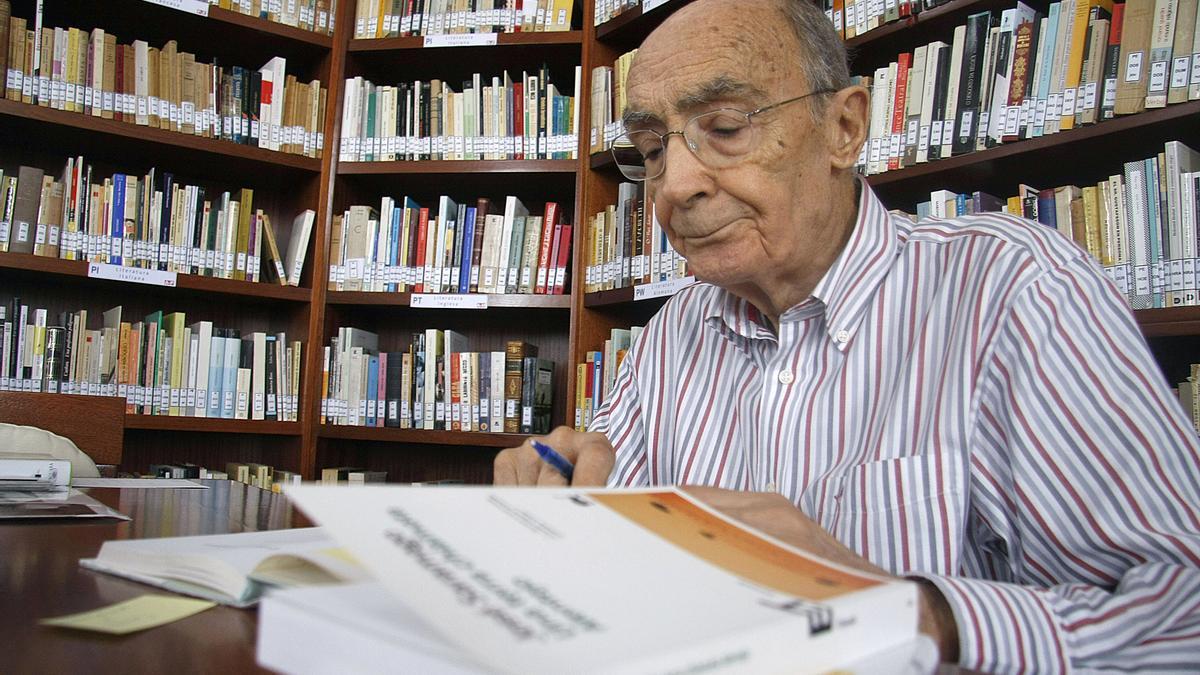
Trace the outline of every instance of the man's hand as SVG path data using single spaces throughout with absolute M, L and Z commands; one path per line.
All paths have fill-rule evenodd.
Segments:
M 847 547 L 804 514 L 787 498 L 775 493 L 742 492 L 709 487 L 688 486 L 683 488 L 690 494 L 728 516 L 791 545 L 833 562 L 880 576 L 895 576 L 873 564 Z M 937 642 L 942 661 L 956 662 L 958 653 L 957 627 L 950 607 L 935 586 L 924 582 L 919 584 L 920 595 L 919 630 Z
M 605 486 L 615 463 L 615 453 L 607 438 L 601 433 L 579 432 L 561 425 L 546 436 L 527 439 L 520 447 L 505 449 L 499 453 L 494 462 L 494 484 L 499 485 L 532 486 L 564 486 L 568 483 L 560 473 L 540 459 L 529 440 L 536 438 L 552 448 L 574 464 L 573 486 Z

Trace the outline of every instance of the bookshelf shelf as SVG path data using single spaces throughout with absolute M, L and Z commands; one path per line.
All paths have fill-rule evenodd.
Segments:
M 943 188 L 968 192 L 975 190 L 991 191 L 995 194 L 1012 192 L 1019 181 L 1035 185 L 1101 179 L 1119 170 L 1124 157 L 1133 157 L 1161 150 L 1163 142 L 1174 139 L 1193 145 L 1200 139 L 1200 125 L 1184 123 L 1200 114 L 1200 101 L 1191 101 L 1109 120 L 1037 138 L 1008 143 L 984 150 L 870 176 L 866 179 L 891 208 L 908 208 L 927 197 L 931 190 Z
M 146 415 L 126 414 L 125 419 L 125 430 L 179 431 L 242 434 L 257 434 L 283 436 L 300 436 L 302 432 L 300 423 L 256 420 L 219 419 L 153 415 Z
M 601 291 L 584 294 L 584 307 L 597 307 L 619 305 L 633 303 L 634 289 L 631 287 L 625 287 L 605 291 Z
M 319 33 L 243 14 L 215 6 L 209 6 L 209 19 L 220 22 L 250 29 L 262 33 L 316 46 L 327 50 L 333 47 L 333 36 Z
M 267 150 L 216 139 L 194 136 L 107 119 L 0 99 L 0 116 L 9 122 L 23 121 L 28 129 L 14 129 L 5 133 L 21 134 L 27 131 L 37 138 L 46 132 L 58 135 L 57 129 L 71 129 L 83 132 L 87 135 L 98 134 L 122 139 L 122 143 L 137 143 L 156 150 L 162 162 L 183 162 L 201 155 L 226 163 L 231 161 L 252 164 L 257 171 L 266 168 L 283 168 L 306 173 L 319 173 L 322 160 Z
M 327 304 L 349 306 L 378 306 L 409 307 L 411 294 L 407 292 L 397 293 L 339 291 L 329 291 L 326 297 Z M 488 308 L 557 309 L 571 309 L 571 295 L 494 295 L 488 295 Z
M 339 175 L 401 175 L 522 173 L 529 174 L 573 174 L 576 169 L 576 160 L 446 160 L 440 161 L 351 162 L 339 163 L 337 171 Z
M 390 442 L 419 445 L 472 446 L 491 449 L 513 447 L 520 445 L 528 435 L 518 434 L 419 430 L 380 427 L 368 427 L 321 425 L 319 432 L 319 437 L 332 439 Z
M 497 35 L 497 46 L 562 45 L 582 45 L 582 30 L 568 31 L 531 33 L 501 33 Z M 425 38 L 421 36 L 410 36 L 376 39 L 354 39 L 349 41 L 348 52 L 376 52 L 418 50 L 425 49 Z M 490 49 L 490 46 L 467 45 L 462 47 L 453 47 L 449 49 Z
M 1134 312 L 1135 317 L 1145 336 L 1150 337 L 1181 336 L 1188 336 L 1200 334 L 1200 306 L 1179 307 L 1139 310 Z
M 303 288 L 207 277 L 180 273 L 177 277 L 178 284 L 176 288 L 219 295 L 242 296 L 298 303 L 309 302 L 310 290 Z M 88 279 L 88 263 L 19 253 L 0 253 L 0 274 L 10 271 L 45 274 Z M 116 281 L 107 281 L 110 283 L 133 289 L 146 289 L 140 285 Z

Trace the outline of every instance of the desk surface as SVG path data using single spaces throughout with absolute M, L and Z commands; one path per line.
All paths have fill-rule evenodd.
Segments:
M 132 522 L 101 519 L 9 522 L 0 523 L 0 633 L 6 646 L 0 649 L 0 673 L 143 672 L 186 673 L 203 671 L 234 673 L 260 670 L 253 664 L 257 612 L 220 606 L 174 623 L 126 636 L 114 637 L 37 625 L 39 619 L 94 609 L 150 592 L 166 592 L 141 584 L 80 568 L 77 560 L 95 556 L 105 540 L 228 533 L 309 525 L 280 495 L 229 481 L 204 481 L 210 489 L 88 489 L 87 494 L 133 518 Z

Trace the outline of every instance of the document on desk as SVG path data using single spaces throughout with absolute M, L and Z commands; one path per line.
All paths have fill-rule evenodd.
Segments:
M 39 623 L 45 625 L 119 635 L 140 631 L 177 621 L 216 606 L 213 602 L 174 596 L 148 594 L 98 609 L 60 617 L 42 619 Z
M 506 673 L 613 672 L 815 672 L 831 669 L 866 654 L 914 640 L 916 633 L 917 593 L 914 584 L 872 576 L 821 560 L 729 519 L 673 488 L 625 490 L 370 487 L 355 489 L 301 486 L 285 488 L 293 502 L 355 556 L 411 613 L 478 664 Z
M 0 520 L 42 518 L 113 518 L 123 520 L 130 520 L 130 518 L 95 499 L 75 489 L 56 490 L 32 492 L 26 491 L 0 491 Z

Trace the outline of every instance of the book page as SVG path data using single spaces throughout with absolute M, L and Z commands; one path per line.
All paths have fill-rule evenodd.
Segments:
M 915 592 L 907 582 L 892 582 L 827 564 L 748 530 L 671 489 L 606 491 L 559 489 L 453 488 L 435 490 L 388 486 L 352 489 L 300 485 L 286 490 L 295 503 L 343 545 L 398 598 L 449 641 L 468 651 L 479 661 L 512 673 L 672 671 L 721 664 L 720 672 L 769 672 L 783 667 L 793 672 L 802 655 L 805 671 L 832 667 L 867 650 L 881 649 L 915 637 Z

